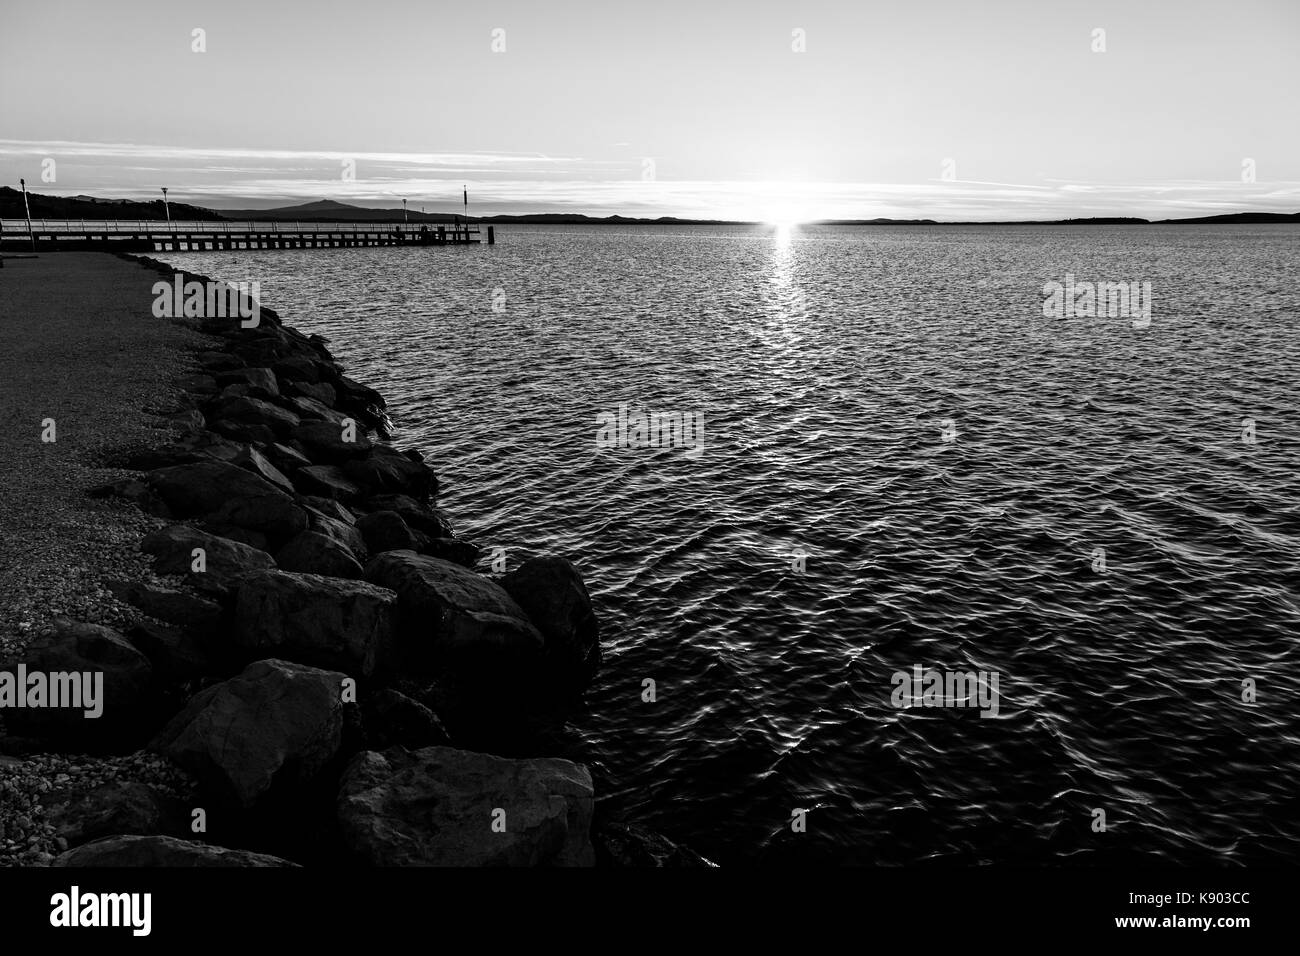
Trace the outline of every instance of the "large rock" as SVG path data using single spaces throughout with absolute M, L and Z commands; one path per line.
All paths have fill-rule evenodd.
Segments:
M 44 820 L 52 826 L 57 837 L 61 837 L 72 847 L 104 837 L 119 835 L 152 835 L 183 832 L 183 810 L 175 799 L 164 796 L 145 784 L 132 781 L 112 781 L 89 789 L 58 788 L 43 792 L 39 798 L 44 811 Z
M 383 750 L 393 746 L 412 748 L 446 744 L 450 742 L 446 731 L 436 714 L 425 705 L 390 687 L 362 695 L 361 702 L 366 742 L 369 749 Z
M 238 591 L 233 641 L 249 653 L 337 669 L 356 676 L 370 676 L 385 662 L 392 645 L 396 597 L 392 591 L 360 581 L 351 581 L 317 575 L 269 571 L 250 575 Z
M 218 421 L 266 427 L 277 436 L 287 436 L 299 425 L 300 417 L 288 410 L 264 400 L 247 396 L 235 398 L 220 405 L 213 414 Z
M 171 525 L 152 532 L 141 541 L 140 549 L 154 557 L 154 570 L 160 574 L 184 575 L 189 583 L 202 590 L 217 594 L 227 594 L 236 589 L 243 578 L 253 571 L 274 568 L 276 563 L 269 554 L 249 546 L 184 525 Z M 202 562 L 197 562 L 195 550 L 201 551 Z M 194 571 L 196 563 L 204 570 Z
M 145 697 L 153 676 L 150 661 L 122 635 L 108 627 L 59 619 L 29 646 L 21 665 L 0 668 L 0 706 L 9 731 L 20 735 L 44 737 L 97 750 L 120 743 L 126 745 L 146 712 Z M 37 701 L 32 694 L 43 687 L 41 700 Z M 27 706 L 17 707 L 19 696 Z
M 208 645 L 201 636 L 188 629 L 171 627 L 141 620 L 130 627 L 125 634 L 133 645 L 147 656 L 153 668 L 155 680 L 164 684 L 182 682 L 213 675 L 222 668 L 214 661 Z
M 333 516 L 336 512 L 327 513 L 309 508 L 309 530 L 324 535 L 339 544 L 345 547 L 359 560 L 363 560 L 367 554 L 367 547 L 363 536 L 354 524 Z
M 157 469 L 148 475 L 149 484 L 175 515 L 182 517 L 195 517 L 212 514 L 220 509 L 229 501 L 236 498 L 288 497 L 283 491 L 267 480 L 232 463 L 220 461 L 204 461 Z
M 402 517 L 396 511 L 377 511 L 357 518 L 356 527 L 364 537 L 367 549 L 372 556 L 388 551 L 401 550 L 415 550 L 428 539 L 419 539 Z
M 261 399 L 277 397 L 280 393 L 276 377 L 270 369 L 242 367 L 223 372 L 216 376 L 217 384 L 223 386 L 234 384 L 245 384 L 249 389 L 246 394 Z M 230 356 L 231 360 L 238 362 L 238 358 Z
M 599 666 L 601 659 L 599 624 L 583 580 L 571 563 L 560 557 L 531 558 L 501 579 L 501 585 L 524 611 L 545 640 L 545 656 L 548 673 L 569 691 L 580 692 L 589 685 Z
M 59 855 L 51 865 L 59 867 L 153 867 L 176 868 L 205 867 L 297 867 L 295 863 L 277 857 L 166 836 L 112 836 L 89 843 Z
M 355 421 L 351 441 L 345 440 L 345 429 L 341 425 L 326 421 L 304 421 L 291 431 L 293 439 L 301 444 L 309 457 L 322 464 L 341 464 L 349 460 L 366 456 L 374 445 L 365 433 L 363 422 Z
M 275 484 L 249 470 L 228 462 L 208 461 L 160 469 L 149 473 L 149 485 L 176 517 L 205 517 L 217 524 L 229 524 L 256 531 L 281 542 L 307 528 L 307 515 L 289 495 Z
M 299 469 L 294 476 L 294 481 L 298 490 L 307 495 L 331 498 L 342 503 L 356 502 L 361 496 L 361 488 L 349 478 L 342 469 L 335 465 L 311 465 Z
M 346 675 L 278 660 L 260 660 L 248 666 L 240 675 L 199 692 L 156 738 L 150 746 L 196 776 L 206 795 L 247 810 L 266 798 L 272 792 L 298 791 L 335 757 L 341 744 L 343 721 L 342 684 Z
M 397 512 L 411 529 L 420 531 L 432 538 L 455 537 L 454 529 L 449 519 L 438 509 L 424 505 L 407 495 L 394 494 L 368 496 L 366 503 L 367 510 L 371 512 L 384 511 Z
M 363 487 L 371 494 L 401 494 L 409 496 L 418 502 L 436 496 L 438 485 L 433 471 L 418 456 L 418 452 L 404 453 L 385 445 L 375 445 L 367 456 L 350 460 L 343 465 L 344 472 L 355 483 Z
M 204 634 L 212 634 L 219 630 L 223 621 L 222 607 L 213 600 L 184 591 L 129 581 L 105 580 L 105 587 L 118 598 L 136 607 L 152 618 L 195 630 Z
M 276 554 L 276 563 L 285 571 L 297 572 L 349 579 L 360 579 L 364 571 L 356 557 L 346 546 L 319 532 L 306 531 L 299 534 Z
M 292 494 L 295 490 L 291 482 L 280 469 L 258 451 L 250 446 L 244 446 L 231 462 L 261 477 L 287 493 Z
M 365 580 L 397 592 L 399 605 L 399 654 L 416 667 L 442 659 L 460 667 L 463 673 L 478 672 L 481 676 L 520 674 L 537 665 L 545 642 L 519 606 L 501 586 L 454 563 L 405 551 L 389 551 L 372 558 L 365 570 Z
M 344 773 L 339 799 L 339 822 L 345 845 L 364 863 L 376 866 L 593 866 L 594 852 L 590 836 L 593 796 L 591 776 L 585 767 L 562 759 L 515 760 L 443 747 L 429 747 L 414 751 L 396 746 L 381 753 L 368 751 L 356 756 Z

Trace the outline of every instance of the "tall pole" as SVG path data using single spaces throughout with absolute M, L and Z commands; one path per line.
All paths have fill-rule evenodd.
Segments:
M 464 220 L 464 228 L 466 241 L 468 238 L 468 209 L 467 188 L 463 186 Z
M 29 235 L 29 239 L 33 252 L 37 251 L 32 227 L 30 212 L 27 195 L 25 189 L 25 179 L 20 179 L 20 185 L 22 189 L 27 229 Z
M 167 197 L 168 189 L 167 187 L 161 187 L 164 198 L 166 220 L 170 229 L 170 219 L 169 206 Z
M 403 220 L 404 224 L 407 224 L 407 199 L 403 198 L 402 200 L 403 206 Z

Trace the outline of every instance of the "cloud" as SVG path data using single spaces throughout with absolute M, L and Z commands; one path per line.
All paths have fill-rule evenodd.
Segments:
M 43 190 L 62 194 L 93 193 L 112 199 L 151 196 L 165 183 L 176 200 L 220 208 L 288 204 L 322 198 L 395 207 L 402 196 L 429 209 L 459 209 L 462 183 L 469 188 L 473 211 L 482 214 L 541 211 L 737 219 L 819 219 L 842 218 L 1023 219 L 1110 216 L 1160 217 L 1242 210 L 1289 212 L 1300 210 L 1300 183 L 1174 180 L 1155 182 L 1105 182 L 1046 179 L 1032 183 L 931 180 L 895 183 L 643 179 L 640 161 L 612 161 L 533 153 L 477 152 L 424 153 L 189 147 L 62 141 L 40 142 L 0 139 L 0 179 L 39 179 L 40 159 L 53 156 L 58 162 L 58 179 Z M 355 163 L 355 180 L 343 179 L 344 163 Z

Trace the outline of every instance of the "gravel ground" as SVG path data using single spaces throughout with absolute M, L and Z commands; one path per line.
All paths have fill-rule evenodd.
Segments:
M 203 340 L 187 329 L 152 316 L 152 284 L 159 276 L 132 262 L 97 253 L 57 253 L 31 259 L 6 259 L 0 278 L 0 661 L 9 660 L 29 643 L 32 635 L 58 615 L 113 626 L 133 618 L 133 612 L 102 588 L 105 577 L 147 578 L 147 559 L 136 550 L 139 538 L 161 523 L 121 500 L 89 500 L 86 489 L 130 474 L 100 465 L 107 452 L 131 444 L 161 442 L 167 435 L 146 408 L 166 408 L 178 394 L 170 383 L 190 366 L 189 351 Z M 55 442 L 42 442 L 42 420 L 55 419 Z
M 156 580 L 137 546 L 140 538 L 163 523 L 122 501 L 88 499 L 85 489 L 130 475 L 102 464 L 113 451 L 138 444 L 157 444 L 168 438 L 162 422 L 148 411 L 168 409 L 179 394 L 172 383 L 191 368 L 190 352 L 205 341 L 200 335 L 152 314 L 154 273 L 133 262 L 102 253 L 55 253 L 27 259 L 6 258 L 0 273 L 0 662 L 14 662 L 38 632 L 58 616 L 119 627 L 140 617 L 134 609 L 117 601 L 103 586 L 104 579 Z M 62 773 L 79 784 L 122 777 L 168 788 L 175 772 L 157 758 L 139 755 L 107 760 L 45 756 L 0 762 L 0 865 L 46 863 L 60 849 L 41 816 L 35 795 Z M 43 419 L 55 419 L 55 442 L 42 442 Z

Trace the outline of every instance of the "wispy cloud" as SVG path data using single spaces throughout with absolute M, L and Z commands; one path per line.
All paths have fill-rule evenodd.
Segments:
M 397 205 L 402 197 L 431 209 L 459 207 L 461 185 L 469 185 L 476 212 L 577 211 L 598 215 L 682 216 L 739 219 L 903 218 L 962 219 L 1020 219 L 1123 215 L 1157 217 L 1238 210 L 1300 211 L 1300 183 L 1179 180 L 1152 182 L 1106 182 L 1047 179 L 1030 183 L 928 180 L 896 183 L 644 179 L 641 159 L 607 159 L 530 153 L 482 152 L 425 153 L 189 147 L 112 143 L 0 139 L 0 180 L 15 180 L 23 174 L 35 189 L 58 194 L 92 193 L 111 198 L 152 196 L 160 185 L 169 185 L 176 200 L 222 208 L 277 205 L 323 198 L 386 206 Z M 55 180 L 42 180 L 42 160 L 55 159 Z

